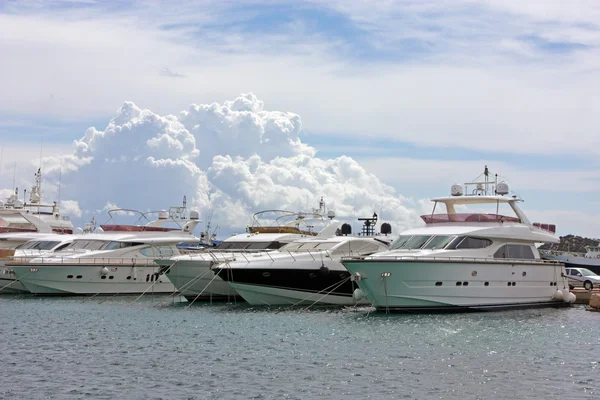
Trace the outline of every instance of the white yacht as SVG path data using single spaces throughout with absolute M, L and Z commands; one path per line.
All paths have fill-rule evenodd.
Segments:
M 90 295 L 141 294 L 145 292 L 160 293 L 171 293 L 175 290 L 169 279 L 159 273 L 159 266 L 152 261 L 158 257 L 169 257 L 179 254 L 176 243 L 197 240 L 191 233 L 199 222 L 197 212 L 192 211 L 187 218 L 185 207 L 171 207 L 169 212 L 161 211 L 157 220 L 151 221 L 147 218 L 147 213 L 131 210 L 118 209 L 109 211 L 112 220 L 115 215 L 122 213 L 136 213 L 150 222 L 144 225 L 108 224 L 102 225 L 92 233 L 79 235 L 66 248 L 51 255 L 32 259 L 28 257 L 21 259 L 17 257 L 8 260 L 7 267 L 15 273 L 17 279 L 34 295 Z M 178 227 L 167 227 L 174 224 Z
M 344 235 L 328 237 L 306 238 L 287 245 L 275 251 L 218 263 L 213 266 L 213 270 L 250 304 L 255 305 L 281 306 L 304 305 L 353 305 L 367 302 L 361 299 L 355 300 L 353 294 L 357 287 L 346 268 L 340 263 L 341 258 L 347 256 L 363 256 L 387 250 L 393 239 L 389 224 L 383 224 L 385 234 L 374 235 L 376 217 L 364 219 L 367 230 L 363 229 L 363 236 L 349 236 L 349 225 L 345 224 L 343 231 Z
M 551 260 L 564 263 L 567 268 L 585 268 L 597 274 L 600 274 L 600 245 L 596 246 L 586 246 L 586 253 L 569 252 L 565 251 L 541 250 L 540 252 L 543 259 Z
M 157 264 L 161 265 L 161 271 L 165 273 L 184 297 L 190 301 L 227 301 L 235 299 L 238 295 L 227 283 L 220 278 L 215 276 L 210 267 L 217 262 L 240 259 L 246 260 L 255 257 L 260 253 L 275 250 L 287 244 L 300 239 L 317 235 L 324 236 L 334 235 L 338 225 L 334 219 L 336 214 L 332 211 L 327 211 L 322 198 L 318 209 L 313 209 L 311 213 L 285 211 L 281 210 L 268 210 L 259 212 L 253 215 L 253 221 L 251 226 L 247 228 L 247 233 L 235 235 L 226 239 L 214 249 L 207 249 L 167 259 L 156 259 Z
M 563 263 L 541 260 L 535 243 L 559 242 L 553 225 L 532 224 L 518 206 L 520 199 L 509 195 L 508 185 L 491 176 L 486 166 L 482 179 L 463 185 L 453 185 L 450 197 L 435 198 L 433 212 L 421 217 L 427 226 L 403 232 L 389 251 L 366 256 L 345 258 L 342 262 L 350 272 L 362 291 L 379 311 L 421 311 L 492 310 L 496 309 L 567 305 L 575 300 L 575 296 L 569 292 Z M 466 206 L 493 207 L 496 212 L 491 214 L 473 213 L 460 213 Z M 512 209 L 514 216 L 499 215 L 500 206 Z M 445 205 L 446 214 L 434 214 L 438 205 Z

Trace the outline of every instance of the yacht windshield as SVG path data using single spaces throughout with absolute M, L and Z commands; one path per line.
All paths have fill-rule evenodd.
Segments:
M 402 248 L 406 243 L 412 236 L 401 236 L 392 244 L 391 249 L 393 250 Z
M 291 243 L 285 246 L 280 249 L 281 251 L 290 252 L 304 252 L 321 251 L 330 249 L 340 243 L 338 242 L 306 242 L 304 243 Z
M 582 268 L 579 269 L 579 270 L 582 274 L 582 275 L 587 277 L 588 276 L 597 276 L 597 274 L 588 269 Z
M 429 249 L 433 250 L 438 249 L 442 249 L 449 243 L 454 239 L 454 236 L 434 236 L 432 240 L 428 242 L 424 248 L 425 249 Z
M 61 242 L 55 241 L 42 241 L 37 243 L 37 245 L 33 247 L 33 249 L 44 250 L 50 250 L 52 249 L 60 243 Z
M 106 243 L 105 241 L 95 240 L 77 240 L 67 247 L 67 249 L 74 250 L 79 250 L 83 249 L 88 250 L 98 250 L 102 248 Z
M 432 237 L 428 235 L 415 235 L 417 236 L 413 236 L 404 244 L 405 245 L 401 248 L 405 250 L 410 250 L 419 249 Z

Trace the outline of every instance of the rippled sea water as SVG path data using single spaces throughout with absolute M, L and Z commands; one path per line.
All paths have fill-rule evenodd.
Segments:
M 276 310 L 237 305 L 194 304 L 190 307 L 164 296 L 145 297 L 136 302 L 134 297 L 100 299 L 64 298 L 44 298 L 5 296 L 0 298 L 0 398 L 51 399 L 79 398 L 124 399 L 309 399 L 313 398 L 502 399 L 539 398 L 600 399 L 600 313 L 587 312 L 583 307 L 482 313 L 417 315 L 391 315 L 368 313 L 369 309 L 344 309 Z

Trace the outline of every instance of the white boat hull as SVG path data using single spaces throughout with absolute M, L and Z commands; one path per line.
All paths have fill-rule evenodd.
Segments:
M 356 278 L 359 274 L 358 285 L 378 310 L 397 311 L 446 311 L 472 309 L 483 310 L 545 306 L 560 306 L 569 305 L 564 301 L 553 300 L 557 290 L 561 290 L 566 298 L 568 291 L 567 281 L 562 275 L 564 267 L 559 264 L 504 262 L 451 261 L 447 259 L 443 261 L 427 260 L 418 261 L 398 260 L 375 261 L 371 260 L 345 260 L 344 265 Z
M 37 265 L 25 264 L 18 266 L 11 266 L 17 277 L 27 290 L 36 295 L 124 295 L 162 293 L 172 293 L 176 291 L 173 285 L 168 278 L 158 273 L 159 269 L 157 265 L 114 265 L 70 265 L 66 264 L 54 265 Z M 102 268 L 108 268 L 108 273 L 103 275 Z
M 190 301 L 229 301 L 239 296 L 234 289 L 229 286 L 229 284 L 214 274 L 211 268 L 212 262 L 204 260 L 177 260 L 165 274 L 185 298 Z M 168 259 L 164 265 L 171 265 Z

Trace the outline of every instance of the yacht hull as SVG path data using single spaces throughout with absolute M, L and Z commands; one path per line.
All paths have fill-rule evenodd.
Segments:
M 29 292 L 16 278 L 14 272 L 5 266 L 5 260 L 0 260 L 0 295 L 5 294 L 24 294 Z
M 247 302 L 253 305 L 286 306 L 293 305 L 309 305 L 313 304 L 349 306 L 358 304 L 353 297 L 353 291 L 359 287 L 350 278 L 348 271 L 338 262 L 330 260 L 324 260 L 321 268 L 315 268 L 314 261 L 300 261 L 294 262 L 294 268 L 223 268 L 218 270 L 218 274 L 223 277 Z M 359 304 L 368 304 L 365 299 Z M 316 263 L 320 266 L 321 262 Z
M 536 262 L 484 262 L 460 260 L 453 261 L 448 259 L 437 261 L 431 260 L 343 260 L 344 264 L 357 280 L 360 288 L 378 310 L 408 312 L 464 311 L 469 310 L 476 311 L 555 306 L 569 306 L 568 302 L 553 300 L 556 291 L 561 290 L 565 299 L 568 292 L 568 284 L 562 276 L 565 268 L 560 264 L 547 264 Z
M 161 264 L 166 271 L 165 274 L 184 297 L 189 301 L 230 301 L 240 297 L 230 285 L 218 276 L 216 276 L 210 268 L 213 262 L 204 260 L 179 260 L 175 262 L 168 260 L 164 260 Z
M 26 264 L 9 267 L 15 271 L 16 276 L 28 291 L 37 296 L 55 295 L 59 296 L 78 295 L 124 295 L 162 293 L 175 293 L 175 288 L 168 278 L 159 274 L 159 266 L 152 265 L 135 266 L 131 264 L 106 265 L 87 265 L 83 264 L 71 265 L 66 264 L 54 265 L 38 265 Z M 107 269 L 109 273 L 103 274 L 103 268 Z

